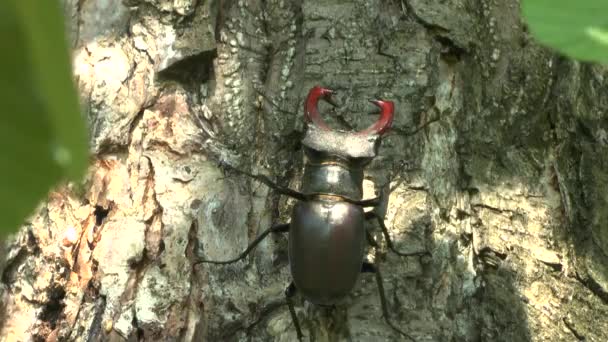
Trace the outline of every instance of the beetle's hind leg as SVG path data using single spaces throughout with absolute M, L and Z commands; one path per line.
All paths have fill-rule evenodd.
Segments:
M 228 260 L 223 261 L 207 260 L 201 259 L 197 260 L 194 264 L 206 263 L 217 264 L 227 264 L 234 263 L 243 259 L 265 238 L 271 233 L 285 233 L 289 231 L 289 224 L 279 224 L 271 227 L 266 230 L 259 235 L 238 257 Z
M 373 211 L 365 212 L 365 220 L 376 220 L 381 228 L 383 235 L 386 241 L 388 247 L 391 251 L 400 256 L 415 256 L 430 255 L 429 251 L 407 253 L 398 251 L 395 247 L 383 219 L 379 215 Z M 369 231 L 366 230 L 368 242 L 374 247 L 378 247 L 377 243 L 370 234 Z
M 387 324 L 398 333 L 412 341 L 416 341 L 413 337 L 408 334 L 404 332 L 394 325 L 390 318 L 386 297 L 385 290 L 384 291 L 383 280 L 379 268 L 375 265 L 369 262 L 363 262 L 361 272 L 364 273 L 374 273 L 376 282 L 381 303 L 382 314 Z
M 297 291 L 297 289 L 293 280 L 285 290 L 285 294 L 286 300 L 290 314 L 296 330 L 297 336 L 299 341 L 302 341 L 303 335 L 295 310 L 293 299 Z

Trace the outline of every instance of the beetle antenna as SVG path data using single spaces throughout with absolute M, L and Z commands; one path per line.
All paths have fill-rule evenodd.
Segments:
M 431 119 L 430 119 L 414 129 L 412 131 L 404 132 L 402 133 L 406 136 L 412 136 L 416 134 L 425 128 L 428 127 L 431 123 L 439 121 L 441 118 L 440 114 L 439 116 L 438 114 L 437 116 Z

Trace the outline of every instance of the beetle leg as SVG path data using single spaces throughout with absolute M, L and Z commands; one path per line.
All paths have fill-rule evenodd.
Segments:
M 299 341 L 302 341 L 303 336 L 299 322 L 296 314 L 294 305 L 293 301 L 293 297 L 295 296 L 297 289 L 293 280 L 286 289 L 285 292 L 286 301 L 290 312 L 291 317 L 295 327 L 297 335 Z
M 381 204 L 384 199 L 385 194 L 384 193 L 384 187 L 381 187 L 379 196 L 373 198 L 357 201 L 352 201 L 353 204 L 358 205 L 362 207 L 377 207 Z
M 360 201 L 352 200 L 346 200 L 347 202 L 363 207 L 377 207 L 381 202 L 382 198 L 383 197 L 379 196 L 373 198 L 361 200 Z
M 265 175 L 257 174 L 250 173 L 246 171 L 240 170 L 230 165 L 224 165 L 225 169 L 226 168 L 255 179 L 256 180 L 264 184 L 278 193 L 301 201 L 310 201 L 314 195 L 307 194 L 285 187 L 278 185 Z M 363 207 L 375 207 L 380 204 L 382 199 L 382 195 L 374 198 L 360 200 L 356 200 L 345 198 L 343 200 L 349 203 Z
M 367 242 L 368 240 L 369 245 L 375 248 L 379 248 L 380 246 L 372 235 L 370 231 L 367 229 L 365 229 L 366 236 Z
M 400 256 L 413 256 L 430 255 L 429 251 L 419 252 L 405 253 L 399 251 L 395 248 L 386 226 L 383 219 L 379 215 L 372 211 L 370 211 L 365 213 L 365 219 L 367 220 L 372 219 L 376 219 L 381 228 L 384 237 L 386 241 L 387 245 L 391 251 Z M 374 239 L 374 243 L 377 245 Z M 371 242 L 369 243 L 374 245 Z
M 257 180 L 266 185 L 270 188 L 283 195 L 288 196 L 301 201 L 308 201 L 310 198 L 310 196 L 292 189 L 285 187 L 283 187 L 275 183 L 266 176 L 264 175 L 253 174 L 245 173 L 247 175 Z
M 393 329 L 405 337 L 415 342 L 416 340 L 411 336 L 401 330 L 394 325 L 390 319 L 386 297 L 384 288 L 383 281 L 379 268 L 375 265 L 369 262 L 363 262 L 361 270 L 362 273 L 374 273 L 378 289 L 380 299 L 381 303 L 382 313 L 385 320 L 388 325 Z
M 271 233 L 283 233 L 288 232 L 289 228 L 289 224 L 279 224 L 271 227 L 266 230 L 259 235 L 238 257 L 228 260 L 223 261 L 205 260 L 204 259 L 196 261 L 194 264 L 204 263 L 219 264 L 228 264 L 236 262 L 245 258 L 261 241 Z
M 306 201 L 310 200 L 310 196 L 292 189 L 285 187 L 279 185 L 274 182 L 268 177 L 264 175 L 250 173 L 246 171 L 241 170 L 229 165 L 224 164 L 222 166 L 235 172 L 245 175 L 254 179 L 264 184 L 280 194 L 291 197 L 298 200 L 302 201 Z

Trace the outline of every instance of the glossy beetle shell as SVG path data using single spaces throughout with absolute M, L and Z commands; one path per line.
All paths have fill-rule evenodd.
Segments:
M 308 194 L 320 194 L 337 195 L 349 198 L 355 200 L 360 200 L 362 196 L 362 189 L 363 173 L 362 169 L 348 169 L 342 166 L 336 165 L 311 164 L 307 163 L 304 174 L 302 178 L 302 185 L 301 192 Z
M 313 303 L 323 305 L 331 305 L 341 300 L 352 290 L 360 273 L 364 255 L 365 243 L 364 213 L 361 207 L 342 201 L 329 201 L 316 200 L 307 202 L 298 202 L 293 210 L 289 236 L 289 256 L 292 276 L 296 286 L 306 299 Z

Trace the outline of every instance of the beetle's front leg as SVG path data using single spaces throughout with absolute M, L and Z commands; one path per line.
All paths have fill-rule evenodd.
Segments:
M 373 208 L 378 207 L 382 202 L 384 198 L 384 189 L 382 188 L 381 187 L 379 196 L 367 199 L 359 200 L 360 201 L 352 200 L 346 200 L 347 202 L 366 208 L 372 207 Z
M 288 196 L 301 201 L 306 201 L 310 200 L 310 196 L 295 190 L 285 187 L 278 185 L 265 175 L 249 173 L 249 172 L 241 170 L 229 165 L 223 164 L 224 167 L 233 171 L 237 173 L 245 175 L 254 179 L 264 184 L 278 193 L 283 195 Z
M 378 223 L 382 231 L 384 237 L 386 241 L 388 247 L 391 251 L 400 256 L 413 256 L 432 255 L 428 251 L 407 253 L 398 251 L 395 247 L 383 219 L 379 215 L 373 211 L 365 212 L 365 220 L 373 220 L 375 219 Z M 367 237 L 370 244 L 374 247 L 378 247 L 377 243 L 373 237 L 367 232 L 368 236 Z
M 289 231 L 289 224 L 279 224 L 271 227 L 266 230 L 259 235 L 238 257 L 228 260 L 222 261 L 208 260 L 200 259 L 195 262 L 194 261 L 194 265 L 202 263 L 221 264 L 227 264 L 234 263 L 245 258 L 259 243 L 271 233 L 284 233 Z

